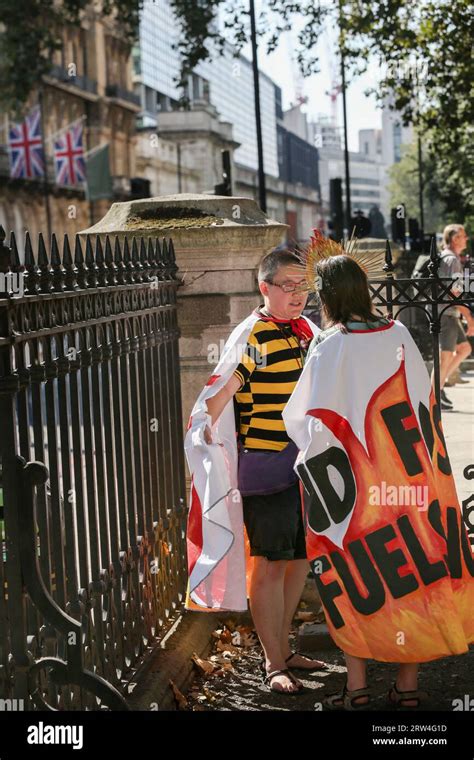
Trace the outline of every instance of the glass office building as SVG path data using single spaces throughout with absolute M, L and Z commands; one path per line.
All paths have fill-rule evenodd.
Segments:
M 206 101 L 215 106 L 222 121 L 232 122 L 233 127 L 233 137 L 241 146 L 234 151 L 234 161 L 241 166 L 254 170 L 258 169 L 252 63 L 242 56 L 234 58 L 229 44 L 221 57 L 217 52 L 213 59 L 199 64 L 188 83 L 188 96 L 192 102 Z M 175 80 L 179 73 L 179 51 L 172 48 L 179 40 L 180 28 L 172 13 L 168 0 L 145 1 L 141 16 L 139 43 L 134 52 L 134 64 L 137 91 L 140 95 L 143 111 L 141 122 L 143 126 L 159 126 L 159 110 L 167 110 L 176 106 L 180 94 Z M 277 127 L 277 115 L 281 105 L 278 101 L 278 89 L 269 77 L 260 72 L 260 93 L 265 173 L 278 178 Z

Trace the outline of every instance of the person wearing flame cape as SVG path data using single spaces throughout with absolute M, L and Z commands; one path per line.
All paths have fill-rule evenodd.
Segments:
M 351 242 L 347 250 L 316 232 L 304 256 L 308 281 L 319 297 L 326 328 L 313 339 L 302 374 L 283 412 L 286 429 L 300 451 L 295 466 L 306 494 L 304 519 L 307 551 L 333 641 L 345 652 L 348 678 L 342 691 L 326 699 L 328 709 L 363 709 L 371 702 L 366 676 L 366 660 L 400 663 L 397 678 L 387 697 L 397 707 L 418 708 L 423 696 L 417 682 L 419 663 L 466 652 L 474 639 L 474 559 L 460 509 L 442 427 L 441 418 L 424 362 L 408 330 L 400 321 L 377 317 L 371 304 L 367 275 L 374 275 L 368 253 L 361 257 Z

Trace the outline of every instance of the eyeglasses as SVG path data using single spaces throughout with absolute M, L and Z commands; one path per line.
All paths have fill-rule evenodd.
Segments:
M 306 281 L 302 283 L 287 282 L 282 284 L 276 283 L 266 280 L 267 284 L 273 285 L 278 287 L 282 289 L 284 293 L 303 292 L 308 292 L 310 289 L 307 284 Z

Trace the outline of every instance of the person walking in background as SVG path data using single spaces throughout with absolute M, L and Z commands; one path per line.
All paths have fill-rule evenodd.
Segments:
M 453 305 L 444 310 L 441 317 L 440 344 L 440 373 L 441 405 L 442 411 L 449 411 L 453 409 L 453 404 L 444 391 L 444 386 L 449 375 L 456 371 L 462 362 L 470 356 L 472 350 L 467 336 L 474 336 L 474 319 L 471 312 L 465 305 Z M 443 230 L 443 248 L 440 255 L 438 274 L 439 278 L 452 278 L 456 280 L 451 291 L 455 296 L 463 292 L 463 269 L 461 261 L 461 253 L 465 250 L 468 238 L 463 226 L 458 224 L 450 224 Z M 461 315 L 465 317 L 467 324 L 467 334 L 461 321 Z M 434 385 L 434 371 L 431 379 Z

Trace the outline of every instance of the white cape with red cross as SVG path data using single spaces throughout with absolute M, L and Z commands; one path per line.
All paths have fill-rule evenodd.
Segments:
M 206 611 L 232 610 L 238 611 L 247 610 L 246 565 L 242 503 L 237 480 L 238 460 L 234 406 L 231 398 L 212 428 L 212 444 L 207 444 L 204 439 L 205 426 L 210 423 L 206 402 L 226 384 L 242 359 L 251 330 L 259 317 L 253 313 L 233 329 L 225 345 L 220 359 L 192 409 L 185 439 L 185 453 L 192 478 L 187 536 L 188 560 L 188 585 L 185 608 Z M 304 316 L 315 335 L 318 331 L 317 326 Z

